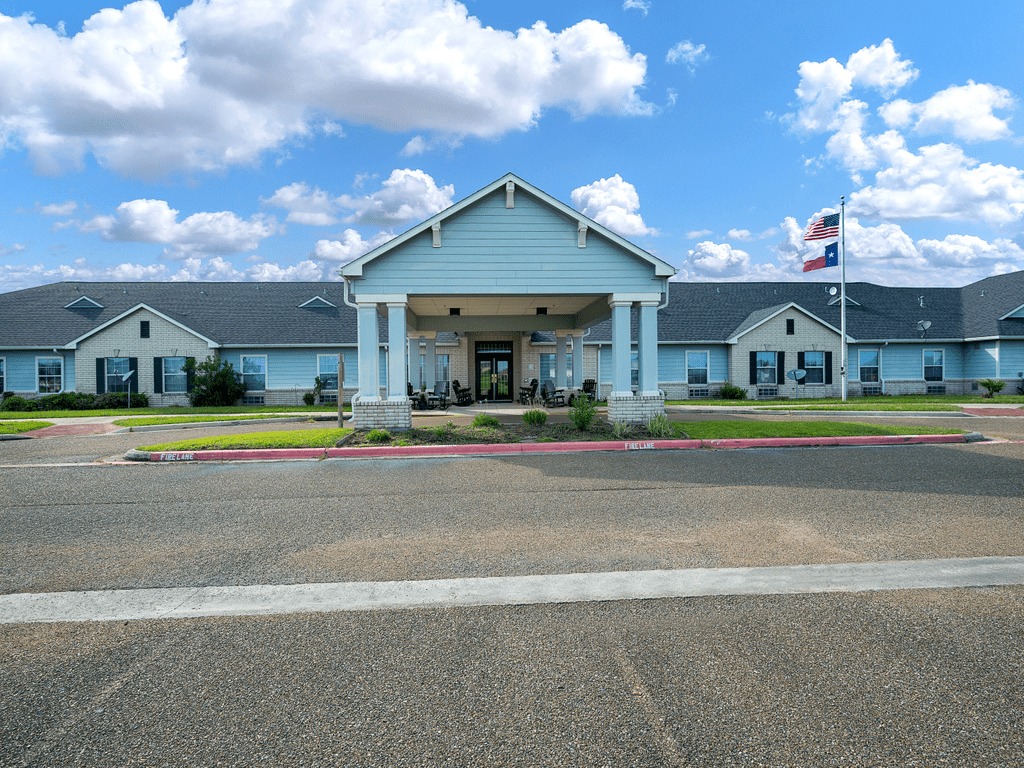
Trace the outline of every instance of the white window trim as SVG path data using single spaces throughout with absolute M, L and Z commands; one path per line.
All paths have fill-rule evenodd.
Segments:
M 805 363 L 804 369 L 808 370 L 813 367 L 817 369 L 820 366 L 808 366 L 806 359 L 808 353 L 820 353 L 822 356 L 822 362 L 820 367 L 822 374 L 822 382 L 810 382 L 804 379 L 804 386 L 808 386 L 812 387 L 819 386 L 826 386 L 825 381 L 825 374 L 826 356 L 824 351 L 818 350 L 805 350 L 803 351 Z
M 934 348 L 923 348 L 921 360 L 922 366 L 921 371 L 922 381 L 942 382 L 945 381 L 945 349 L 933 347 Z M 925 367 L 930 367 L 925 365 L 925 356 L 930 352 L 939 352 L 942 356 L 942 366 L 930 366 L 933 367 L 942 367 L 942 378 L 937 380 L 926 379 Z
M 710 374 L 710 350 L 686 350 L 684 357 L 684 382 L 689 385 L 689 370 L 690 372 L 689 357 L 692 354 L 704 354 L 706 362 L 707 380 L 703 384 L 699 383 L 693 386 L 709 386 L 711 381 Z
M 104 366 L 105 374 L 104 389 L 106 393 L 120 394 L 121 390 L 112 390 L 110 386 L 110 378 L 112 375 L 120 377 L 122 374 L 111 374 L 109 370 L 109 362 L 113 359 L 123 359 L 128 361 L 129 371 L 130 369 L 130 357 L 106 357 L 104 360 Z M 124 382 L 126 387 L 123 391 L 127 393 L 131 385 L 129 382 Z
M 862 352 L 874 352 L 878 362 L 878 366 L 866 366 L 869 367 L 876 367 L 878 370 L 878 379 L 873 382 L 865 382 L 871 385 L 881 385 L 881 349 L 877 347 L 872 347 L 868 348 L 857 348 L 857 381 L 863 382 L 861 375 L 861 371 L 862 365 L 860 356 Z
M 243 382 L 246 374 L 244 372 L 244 359 L 249 358 L 261 358 L 263 362 L 264 389 L 260 390 L 251 390 L 247 389 L 246 394 L 257 392 L 266 392 L 269 384 L 269 368 L 267 359 L 267 355 L 252 355 L 247 354 L 239 356 L 239 371 L 243 378 Z M 257 374 L 248 374 L 252 376 Z
M 166 368 L 166 360 L 171 359 L 179 358 L 187 362 L 188 357 L 171 355 L 163 357 L 161 365 L 162 389 L 162 393 L 173 395 L 187 394 L 187 374 L 186 377 L 185 389 L 181 391 L 169 391 L 167 385 L 167 378 L 168 374 Z M 172 375 L 185 375 L 184 363 L 180 374 L 169 374 Z
M 772 365 L 768 366 L 756 365 L 756 371 L 765 370 L 771 370 L 775 372 L 775 382 L 756 382 L 754 386 L 763 387 L 780 387 L 778 367 L 778 350 L 766 350 L 762 353 L 774 355 L 774 361 Z M 755 350 L 759 356 L 762 352 Z M 759 363 L 759 359 L 756 361 Z
M 317 357 L 317 362 L 316 377 L 321 377 L 321 368 L 320 363 L 321 359 L 328 358 L 334 360 L 337 364 L 338 355 L 318 354 Z M 338 391 L 338 389 L 323 389 L 322 392 L 334 393 Z M 339 377 L 339 387 L 343 387 L 345 385 L 340 380 L 340 375 Z M 337 370 L 335 375 L 338 375 Z
M 40 389 L 40 383 L 39 362 L 44 361 L 56 360 L 60 362 L 61 371 L 60 376 L 60 386 L 57 392 L 63 392 L 65 388 L 65 370 L 64 359 L 60 356 L 48 355 L 50 356 L 39 356 L 35 357 L 35 385 L 34 387 L 36 394 L 53 394 L 55 393 L 43 392 Z

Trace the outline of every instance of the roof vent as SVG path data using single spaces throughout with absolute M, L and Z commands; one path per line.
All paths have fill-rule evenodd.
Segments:
M 104 306 L 87 296 L 83 295 L 76 299 L 72 302 L 64 306 L 65 309 L 72 308 L 80 309 L 85 308 L 98 308 L 102 309 Z
M 460 308 L 456 307 L 453 307 L 449 308 L 449 315 L 452 316 L 460 316 L 461 313 Z
M 547 307 L 537 307 L 536 310 L 536 315 L 547 315 Z

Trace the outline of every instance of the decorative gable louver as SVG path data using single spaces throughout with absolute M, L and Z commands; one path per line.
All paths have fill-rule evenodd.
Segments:
M 337 308 L 337 306 L 324 298 L 320 296 L 315 296 L 298 306 L 301 308 L 321 308 L 326 307 Z
M 94 308 L 104 309 L 103 305 L 88 297 L 83 295 L 63 307 L 65 309 L 69 309 L 73 308 L 80 309 L 96 309 Z

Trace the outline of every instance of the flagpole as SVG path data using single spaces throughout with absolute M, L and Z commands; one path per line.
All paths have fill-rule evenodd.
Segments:
M 841 289 L 840 293 L 841 303 L 841 332 L 842 354 L 841 367 L 842 389 L 842 401 L 846 403 L 848 392 L 848 355 L 846 325 L 846 309 L 845 286 L 846 282 L 845 259 L 845 196 L 841 196 L 841 231 L 840 235 L 841 247 Z

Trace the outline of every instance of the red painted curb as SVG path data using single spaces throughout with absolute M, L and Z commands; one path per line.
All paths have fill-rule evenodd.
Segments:
M 616 441 L 540 443 L 481 444 L 442 446 L 380 446 L 329 448 L 238 450 L 219 450 L 167 452 L 152 452 L 149 458 L 150 462 L 195 461 L 268 460 L 340 458 L 419 457 L 493 455 L 509 455 L 533 453 L 556 453 L 594 451 L 678 450 L 705 448 L 722 449 L 856 445 L 891 445 L 921 443 L 965 443 L 965 435 L 897 435 L 889 436 L 778 438 L 752 439 Z

